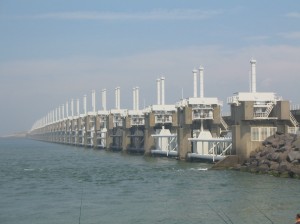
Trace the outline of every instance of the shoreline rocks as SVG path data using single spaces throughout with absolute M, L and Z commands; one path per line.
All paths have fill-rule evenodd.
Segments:
M 237 165 L 232 169 L 237 170 L 263 174 L 270 174 L 274 176 L 283 177 L 300 178 L 300 137 L 297 138 L 297 135 L 293 134 L 283 134 L 279 132 L 275 132 L 277 133 L 269 137 L 264 141 L 262 143 L 260 147 L 250 153 L 250 157 L 247 161 L 242 164 Z

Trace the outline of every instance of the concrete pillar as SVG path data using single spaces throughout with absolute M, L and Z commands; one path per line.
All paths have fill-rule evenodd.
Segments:
M 130 144 L 130 136 L 129 138 L 130 133 L 130 129 L 126 128 L 123 128 L 122 131 L 122 151 L 127 151 L 127 149 Z
M 145 121 L 144 138 L 144 151 L 145 155 L 150 155 L 151 153 L 151 149 L 154 149 L 155 147 L 154 138 L 150 135 L 155 134 L 154 125 L 155 127 L 155 118 L 153 113 L 151 112 L 145 116 Z
M 111 147 L 112 141 L 112 137 L 111 137 L 113 129 L 113 115 L 111 114 L 109 114 L 107 118 L 107 126 L 106 141 L 106 148 L 108 151 Z
M 178 156 L 180 160 L 186 160 L 187 158 L 187 154 L 190 153 L 191 153 L 191 142 L 187 139 L 191 137 L 191 126 L 189 125 L 184 125 L 184 126 L 177 128 L 177 132 L 178 150 Z
M 155 147 L 154 138 L 150 135 L 154 134 L 154 129 L 149 127 L 150 128 L 145 128 L 144 133 L 144 154 L 146 155 L 150 155 L 151 153 L 151 149 L 153 149 Z

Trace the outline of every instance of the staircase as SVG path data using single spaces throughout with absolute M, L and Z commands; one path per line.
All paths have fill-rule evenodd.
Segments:
M 226 122 L 225 121 L 222 116 L 220 116 L 220 120 L 224 130 L 227 131 L 228 131 L 228 126 Z
M 269 107 L 266 109 L 265 113 L 265 117 L 269 117 L 269 116 L 271 112 L 274 107 L 274 104 L 270 104 L 272 103 L 268 104 Z
M 291 112 L 290 113 L 290 120 L 291 122 L 294 126 L 295 127 L 299 126 L 299 123 L 298 122 L 295 118 Z

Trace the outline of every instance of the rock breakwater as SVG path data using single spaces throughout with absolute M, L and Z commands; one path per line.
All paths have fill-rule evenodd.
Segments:
M 284 134 L 277 132 L 277 133 L 267 138 L 255 151 L 251 152 L 250 157 L 245 163 L 241 165 L 237 165 L 234 169 L 256 173 L 263 173 L 270 174 L 276 176 L 285 177 L 300 178 L 300 138 L 293 134 Z

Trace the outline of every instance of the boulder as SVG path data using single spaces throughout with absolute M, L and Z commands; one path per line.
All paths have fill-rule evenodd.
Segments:
M 299 138 L 293 142 L 293 146 L 295 151 L 299 151 L 300 149 L 300 138 Z
M 289 151 L 287 158 L 289 162 L 293 162 L 295 160 L 300 160 L 300 151 L 291 151 L 290 153 Z
M 267 154 L 266 158 L 271 161 L 280 162 L 280 154 L 275 152 L 273 152 L 268 154 Z
M 278 171 L 282 173 L 290 171 L 291 167 L 291 164 L 285 161 L 283 162 L 282 162 L 279 164 Z
M 269 167 L 268 164 L 260 164 L 257 169 L 258 172 L 261 173 L 267 173 L 269 171 Z
M 300 178 L 300 166 L 291 166 L 291 167 L 290 171 L 299 176 Z
M 274 171 L 278 171 L 279 167 L 279 163 L 275 162 L 270 162 L 270 170 Z

